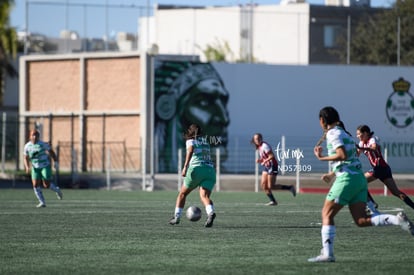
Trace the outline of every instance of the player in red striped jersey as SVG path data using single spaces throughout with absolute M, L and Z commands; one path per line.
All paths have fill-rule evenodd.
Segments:
M 372 167 L 372 169 L 365 173 L 368 183 L 373 181 L 377 179 L 381 180 L 387 187 L 393 195 L 399 198 L 403 201 L 414 210 L 414 202 L 403 192 L 398 188 L 393 178 L 391 168 L 384 159 L 381 152 L 381 148 L 379 144 L 378 139 L 367 125 L 359 125 L 357 129 L 356 133 L 359 140 L 360 140 L 357 151 L 358 155 L 363 152 L 367 157 Z
M 263 140 L 262 134 L 256 133 L 252 138 L 251 142 L 259 153 L 259 158 L 255 161 L 260 164 L 261 164 L 262 168 L 261 187 L 265 193 L 268 197 L 270 201 L 267 205 L 274 206 L 278 204 L 272 192 L 272 189 L 277 190 L 289 190 L 296 197 L 296 188 L 292 185 L 288 185 L 276 184 L 276 179 L 278 172 L 278 163 L 272 150 L 271 146 Z

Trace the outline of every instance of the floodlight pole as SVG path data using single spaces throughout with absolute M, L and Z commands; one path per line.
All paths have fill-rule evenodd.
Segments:
M 152 47 L 147 50 L 146 55 L 146 62 L 148 65 L 146 66 L 147 74 L 147 94 L 149 98 L 146 111 L 146 114 L 149 115 L 149 127 L 145 127 L 149 132 L 149 162 L 150 166 L 149 169 L 150 177 L 148 189 L 146 183 L 147 179 L 145 178 L 143 183 L 143 187 L 147 190 L 151 191 L 154 189 L 155 177 L 155 105 L 154 74 L 154 61 L 158 53 L 157 48 Z M 146 155 L 143 161 L 146 161 L 147 156 Z M 146 174 L 146 171 L 143 172 Z
M 150 181 L 151 191 L 152 191 L 154 187 L 155 175 L 155 168 L 154 170 L 155 162 L 155 140 L 154 142 L 155 134 L 155 112 L 154 107 L 155 109 L 154 81 L 154 61 L 155 55 L 156 54 L 151 51 L 149 57 L 150 55 L 150 130 Z
M 401 21 L 400 17 L 398 17 L 397 22 L 397 66 L 400 66 L 400 50 L 401 46 L 400 35 Z
M 27 55 L 28 51 L 28 45 L 27 47 L 28 41 L 28 37 L 29 33 L 28 29 L 28 25 L 29 13 L 28 15 L 29 9 L 29 1 L 27 0 L 25 0 L 25 25 L 24 46 L 24 54 Z
M 351 19 L 350 15 L 348 15 L 347 22 L 347 63 L 349 66 L 350 62 L 350 57 L 351 35 Z

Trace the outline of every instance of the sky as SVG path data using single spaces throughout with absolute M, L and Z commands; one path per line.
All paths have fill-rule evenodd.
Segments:
M 58 37 L 62 29 L 68 29 L 77 33 L 82 37 L 95 38 L 100 38 L 107 36 L 114 39 L 117 32 L 138 33 L 138 17 L 149 15 L 147 7 L 152 7 L 156 4 L 187 5 L 197 5 L 201 6 L 214 5 L 230 5 L 234 6 L 255 3 L 260 5 L 279 4 L 280 0 L 232 0 L 134 0 L 15 0 L 15 5 L 12 11 L 10 19 L 11 26 L 16 28 L 19 31 L 24 31 L 27 24 L 30 33 L 38 33 L 52 37 Z M 388 7 L 396 0 L 371 0 L 371 7 Z M 308 3 L 318 5 L 324 5 L 325 0 L 307 0 Z

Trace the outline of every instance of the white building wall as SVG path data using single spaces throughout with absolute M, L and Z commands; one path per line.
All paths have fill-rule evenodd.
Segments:
M 139 33 L 138 46 L 138 50 L 143 54 L 150 50 L 151 46 L 155 44 L 156 44 L 155 32 L 155 28 L 154 17 L 140 17 L 138 21 Z
M 284 64 L 309 64 L 309 13 L 310 7 L 308 3 L 302 4 L 294 4 L 279 6 L 275 5 L 269 6 L 258 6 L 255 11 L 254 26 L 254 57 L 260 62 Z
M 210 8 L 200 10 L 196 9 L 159 10 L 156 12 L 155 25 L 155 43 L 159 45 L 159 54 L 174 54 L 199 55 L 203 57 L 203 50 L 209 45 L 213 46 L 219 44 L 223 45 L 226 41 L 237 55 L 240 46 L 239 37 L 239 15 L 237 6 L 230 8 L 222 8 L 218 10 Z
M 147 17 L 140 20 L 140 49 L 147 49 L 147 40 L 158 45 L 160 54 L 174 54 L 199 55 L 204 60 L 203 50 L 209 45 L 216 47 L 228 43 L 233 54 L 227 57 L 227 61 L 233 62 L 243 58 L 247 45 L 243 44 L 241 35 L 242 29 L 247 29 L 250 35 L 250 27 L 253 27 L 252 53 L 253 59 L 258 62 L 285 64 L 295 65 L 300 64 L 309 64 L 308 46 L 309 42 L 309 3 L 300 3 L 299 4 L 255 6 L 252 10 L 253 14 L 252 25 L 248 21 L 249 15 L 242 14 L 250 11 L 250 7 L 210 7 L 203 9 L 182 9 L 158 10 L 154 11 L 153 27 L 148 28 L 146 23 Z M 147 34 L 150 29 L 149 39 Z M 246 18 L 243 22 L 242 17 Z
M 196 40 L 195 42 L 197 47 L 201 47 L 201 49 L 205 49 L 209 45 L 213 46 L 216 45 L 223 45 L 227 43 L 232 51 L 233 55 L 228 56 L 229 60 L 227 61 L 235 61 L 236 59 L 240 59 L 240 15 L 238 7 L 232 7 L 230 8 L 224 8 L 219 11 L 213 8 L 202 11 L 197 10 L 197 17 L 195 29 Z M 202 51 L 199 51 L 200 56 L 204 58 Z

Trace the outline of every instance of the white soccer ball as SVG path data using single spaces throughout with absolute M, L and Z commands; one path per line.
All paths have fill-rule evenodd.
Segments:
M 191 206 L 189 207 L 188 207 L 186 212 L 186 216 L 189 220 L 194 222 L 200 220 L 202 215 L 202 212 L 200 208 L 196 206 Z

